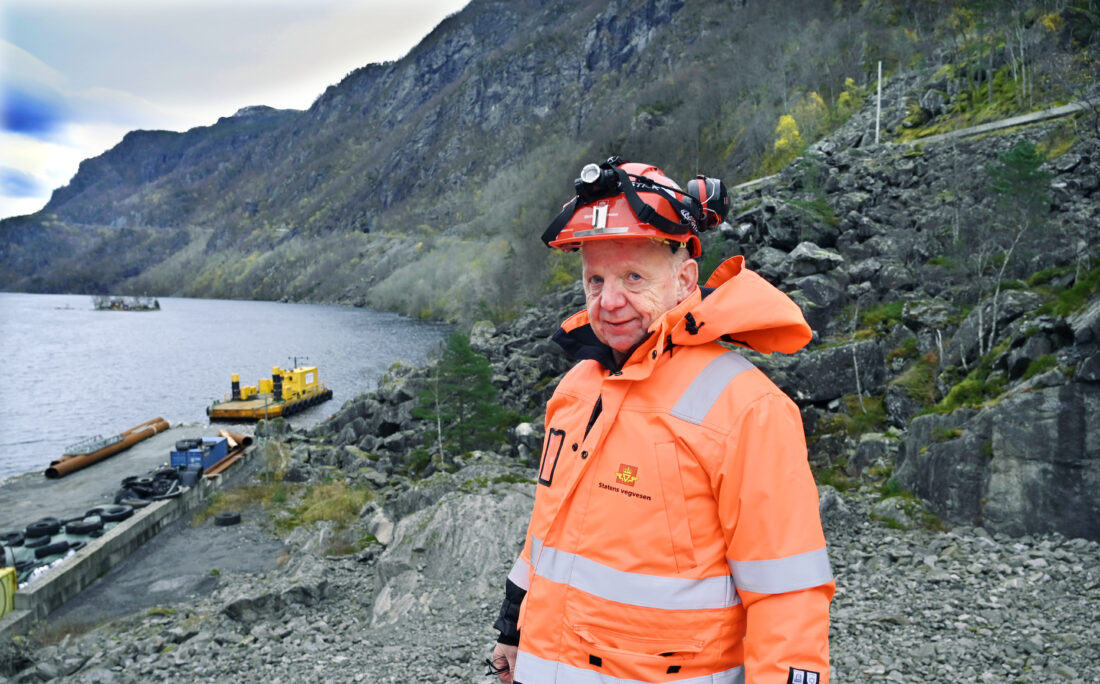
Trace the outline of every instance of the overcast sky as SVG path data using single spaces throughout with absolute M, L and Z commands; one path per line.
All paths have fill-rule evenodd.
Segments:
M 468 0 L 49 0 L 1 0 L 0 5 L 0 107 L 4 116 L 0 140 L 0 218 L 35 212 L 44 205 L 53 189 L 69 183 L 81 160 L 97 155 L 118 143 L 127 131 L 140 128 L 182 131 L 195 126 L 211 124 L 245 106 L 261 104 L 281 108 L 305 109 L 328 86 L 365 64 L 399 59 L 446 17 L 462 8 Z

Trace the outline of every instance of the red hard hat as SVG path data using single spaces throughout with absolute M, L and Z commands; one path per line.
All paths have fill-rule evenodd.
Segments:
M 711 196 L 720 189 L 722 202 L 728 207 L 728 200 L 719 180 L 701 178 L 691 181 L 700 185 L 699 189 L 689 188 L 693 193 L 685 192 L 659 168 L 648 164 L 626 162 L 614 157 L 600 165 L 592 164 L 585 167 L 576 182 L 577 193 L 542 236 L 548 246 L 568 251 L 576 250 L 585 242 L 604 239 L 648 238 L 686 245 L 692 258 L 701 256 L 702 248 L 699 232 L 715 225 L 725 216 L 711 211 Z M 696 189 L 704 200 L 693 196 Z

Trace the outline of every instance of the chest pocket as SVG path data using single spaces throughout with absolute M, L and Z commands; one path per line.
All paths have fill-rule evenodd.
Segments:
M 691 534 L 691 530 L 677 450 L 675 441 L 655 445 L 655 455 L 660 477 L 661 493 L 668 525 L 669 540 L 678 572 L 684 572 L 697 566 L 695 551 Z

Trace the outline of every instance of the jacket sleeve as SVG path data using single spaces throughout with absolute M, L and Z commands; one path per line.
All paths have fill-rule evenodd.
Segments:
M 500 632 L 497 642 L 510 645 L 519 645 L 520 633 L 518 625 L 521 606 L 529 587 L 530 566 L 529 557 L 529 550 L 525 548 L 514 564 L 508 576 L 505 587 L 505 595 L 498 618 L 492 626 Z
M 801 417 L 791 399 L 777 392 L 763 395 L 734 420 L 718 490 L 720 514 L 728 544 L 727 557 L 738 593 L 746 610 L 745 684 L 783 684 L 789 681 L 829 682 L 829 605 L 835 589 L 819 515 L 817 489 L 809 468 Z M 799 669 L 806 673 L 801 680 L 796 674 Z

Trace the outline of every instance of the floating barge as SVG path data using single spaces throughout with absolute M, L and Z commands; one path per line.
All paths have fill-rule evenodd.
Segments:
M 216 402 L 207 408 L 207 413 L 211 421 L 253 421 L 278 417 L 286 417 L 333 398 L 333 392 L 318 380 L 317 366 L 304 366 L 288 370 L 275 366 L 272 370 L 272 377 L 260 379 L 258 386 L 240 386 L 239 375 L 235 373 L 231 375 L 231 393 L 222 402 Z
M 56 479 L 116 454 L 129 448 L 135 444 L 156 434 L 169 429 L 170 425 L 161 416 L 107 438 L 98 435 L 69 446 L 60 459 L 52 461 L 44 473 L 47 478 Z

